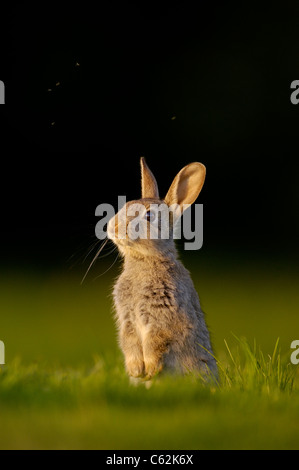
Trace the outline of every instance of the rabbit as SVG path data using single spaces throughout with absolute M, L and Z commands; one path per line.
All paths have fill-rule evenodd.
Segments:
M 177 210 L 177 219 L 181 216 L 184 209 L 196 200 L 204 183 L 206 170 L 204 165 L 197 162 L 191 163 L 181 169 L 174 179 L 164 199 L 160 199 L 156 179 L 142 156 L 140 160 L 142 193 L 141 199 L 127 202 L 119 212 L 109 220 L 107 227 L 107 236 L 115 243 L 124 259 L 123 269 L 114 286 L 113 295 L 116 323 L 120 348 L 124 354 L 126 371 L 130 377 L 149 380 L 158 374 L 163 370 L 181 374 L 197 372 L 201 375 L 213 377 L 217 377 L 217 367 L 211 346 L 209 333 L 200 304 L 198 296 L 188 271 L 179 260 L 173 237 L 174 226 L 176 218 L 170 208 L 174 206 Z M 134 214 L 128 215 L 131 207 L 136 214 L 136 207 L 143 208 L 144 213 L 137 224 L 144 226 L 146 234 L 152 224 L 156 209 L 161 204 L 168 215 L 170 234 L 169 238 L 130 236 L 130 224 L 134 219 Z

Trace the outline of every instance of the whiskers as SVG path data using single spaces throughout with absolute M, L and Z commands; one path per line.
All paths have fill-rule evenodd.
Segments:
M 101 240 L 97 240 L 97 242 L 92 244 L 92 246 L 89 250 L 84 259 L 83 262 L 85 262 L 88 257 L 94 249 L 98 244 L 98 243 L 102 243 L 100 247 L 97 251 L 95 255 L 89 265 L 85 274 L 82 279 L 81 284 L 82 285 L 94 263 L 99 259 L 105 258 L 113 253 L 117 250 L 117 248 L 114 244 L 113 247 L 108 252 L 100 256 L 101 252 L 103 251 L 107 244 L 110 240 L 106 237 L 103 241 Z M 110 270 L 114 265 L 118 258 L 119 254 L 117 252 L 117 255 L 115 259 L 108 269 L 105 270 L 103 274 L 102 272 L 96 279 Z
M 95 278 L 94 281 L 100 277 L 108 272 L 114 265 L 118 259 L 119 257 L 119 253 L 117 250 L 117 255 L 112 264 L 102 273 Z M 115 247 L 112 251 L 112 252 L 116 250 L 117 248 Z

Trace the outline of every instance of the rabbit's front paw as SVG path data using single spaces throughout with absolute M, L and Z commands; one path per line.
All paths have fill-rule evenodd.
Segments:
M 163 365 L 162 361 L 158 361 L 155 359 L 150 359 L 146 361 L 145 362 L 145 375 L 147 380 L 151 379 L 153 377 L 159 373 L 160 373 L 163 367 Z
M 126 366 L 129 377 L 130 376 L 136 378 L 145 376 L 144 375 L 144 363 L 142 360 L 138 360 L 134 359 L 135 360 L 127 360 L 126 362 Z

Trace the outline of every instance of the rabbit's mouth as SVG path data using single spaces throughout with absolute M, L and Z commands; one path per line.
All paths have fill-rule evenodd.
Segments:
M 122 245 L 128 245 L 132 244 L 132 241 L 128 239 L 116 238 L 115 241 L 117 244 Z
M 123 233 L 115 223 L 109 222 L 108 224 L 107 231 L 107 235 L 109 239 L 118 246 L 124 246 L 122 247 L 128 246 L 132 246 L 133 242 L 127 234 Z
M 116 245 L 121 246 L 132 246 L 133 244 L 132 240 L 131 240 L 128 238 L 119 238 L 115 237 L 111 239 Z

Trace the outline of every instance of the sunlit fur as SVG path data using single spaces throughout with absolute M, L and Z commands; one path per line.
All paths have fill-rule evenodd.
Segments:
M 149 379 L 163 369 L 183 373 L 194 371 L 215 376 L 217 372 L 210 342 L 210 338 L 198 297 L 189 273 L 178 259 L 171 229 L 169 239 L 129 239 L 128 225 L 132 217 L 123 217 L 124 212 L 134 203 L 140 203 L 146 207 L 150 204 L 165 202 L 161 199 L 144 197 L 139 200 L 130 202 L 108 223 L 108 235 L 117 246 L 124 259 L 123 270 L 116 283 L 113 292 L 120 347 L 123 351 L 127 371 L 130 376 Z M 180 177 L 176 179 L 176 188 L 171 190 L 176 197 L 168 197 L 168 202 L 181 204 L 189 197 L 196 198 L 202 186 L 204 167 L 197 163 L 188 165 L 181 174 L 184 179 L 183 198 L 180 197 Z M 154 178 L 151 172 L 146 172 L 146 186 L 150 188 L 149 175 Z M 141 169 L 149 170 L 143 158 Z M 151 195 L 156 187 L 155 180 L 151 190 Z M 188 181 L 192 181 L 192 188 L 188 187 Z M 121 231 L 123 238 L 117 238 Z M 146 187 L 142 184 L 143 193 Z M 188 180 L 190 174 L 193 180 Z

